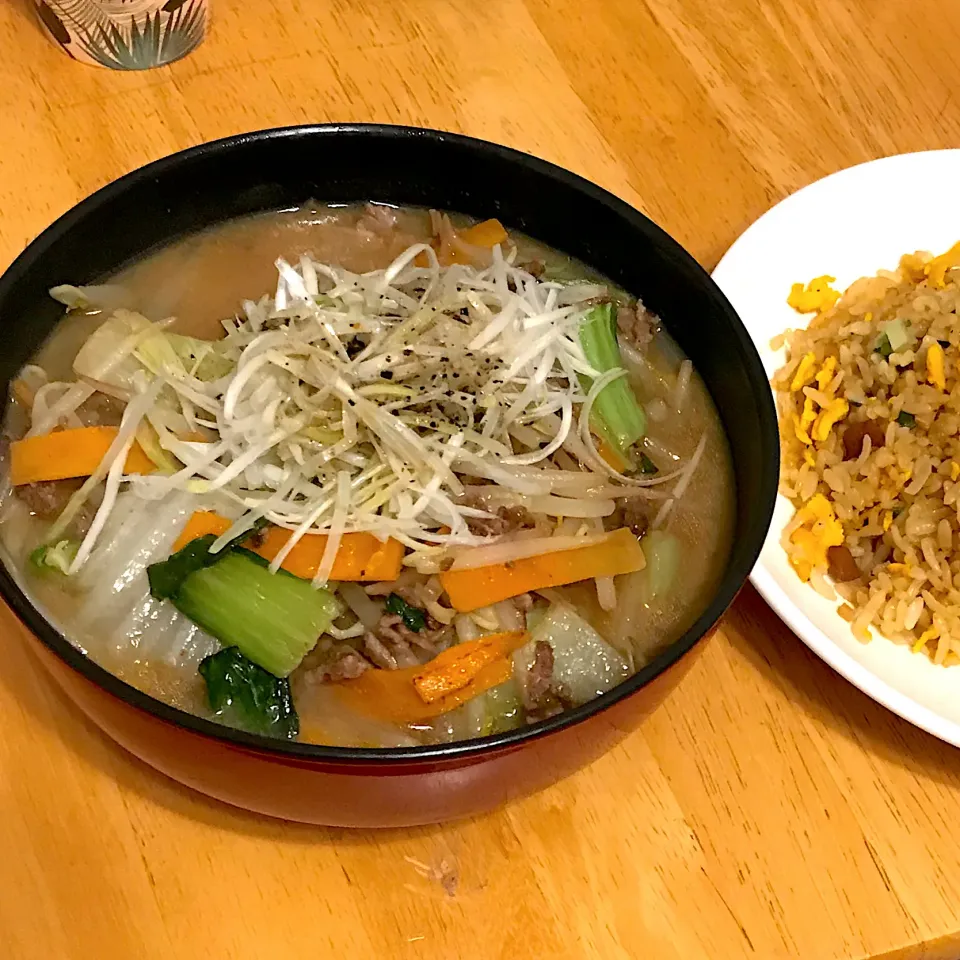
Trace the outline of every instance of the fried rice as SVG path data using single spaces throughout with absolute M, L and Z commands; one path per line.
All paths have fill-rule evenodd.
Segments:
M 839 611 L 860 640 L 869 640 L 873 631 L 930 657 L 935 664 L 960 663 L 960 315 L 960 247 L 960 243 L 939 258 L 921 253 L 902 256 L 898 269 L 857 280 L 840 296 L 827 276 L 793 288 L 788 302 L 801 312 L 815 314 L 806 329 L 790 329 L 772 342 L 774 349 L 785 348 L 786 362 L 773 379 L 779 410 L 782 453 L 781 491 L 797 508 L 781 542 L 796 573 L 824 595 L 842 600 Z

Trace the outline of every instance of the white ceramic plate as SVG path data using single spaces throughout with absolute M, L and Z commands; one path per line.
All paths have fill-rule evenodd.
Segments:
M 891 157 L 843 170 L 802 189 L 767 212 L 736 241 L 712 274 L 739 314 L 756 345 L 769 375 L 782 363 L 782 353 L 770 350 L 770 339 L 786 328 L 801 325 L 804 319 L 785 304 L 792 283 L 828 274 L 836 277 L 839 290 L 861 276 L 896 267 L 901 254 L 923 249 L 940 254 L 960 239 L 960 192 L 953 186 L 960 181 L 960 150 L 944 150 Z M 777 502 L 770 530 L 751 580 L 781 618 L 815 653 L 867 694 L 913 724 L 960 747 L 960 668 L 935 667 L 928 658 L 879 637 L 866 645 L 857 641 L 830 603 L 795 576 L 778 541 L 793 511 L 791 503 L 781 496 Z

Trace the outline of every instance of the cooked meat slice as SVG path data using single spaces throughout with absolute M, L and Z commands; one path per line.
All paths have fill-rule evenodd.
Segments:
M 854 423 L 847 427 L 843 434 L 842 439 L 845 460 L 857 459 L 861 454 L 866 436 L 870 437 L 872 450 L 877 450 L 885 445 L 886 429 L 879 420 L 866 420 L 861 422 Z
M 525 508 L 518 506 L 505 506 L 493 507 L 484 496 L 484 486 L 479 486 L 465 491 L 459 499 L 461 504 L 483 510 L 491 514 L 490 518 L 470 517 L 466 520 L 469 531 L 477 536 L 499 536 L 519 530 L 532 528 L 536 525 L 534 519 Z
M 387 648 L 385 644 L 372 632 L 367 632 L 364 637 L 364 651 L 366 654 L 375 665 L 384 669 L 397 669 L 399 666 L 397 659 Z
M 357 678 L 370 667 L 370 663 L 357 651 L 349 646 L 340 651 L 337 657 L 327 666 L 323 670 L 323 674 L 332 681 L 339 681 Z
M 522 698 L 528 722 L 534 722 L 554 716 L 562 712 L 568 705 L 553 677 L 555 663 L 553 650 L 550 644 L 545 641 L 537 641 L 534 647 L 534 658 L 523 684 Z
M 398 614 L 385 613 L 374 629 L 374 634 L 391 649 L 393 645 L 403 644 L 409 648 L 416 647 L 428 654 L 431 658 L 449 646 L 453 638 L 453 631 L 451 627 L 437 621 L 427 614 L 425 628 L 418 631 L 409 629 Z
M 329 681 L 336 682 L 356 678 L 372 666 L 370 662 L 357 650 L 348 644 L 336 641 L 324 636 L 304 661 L 303 667 L 306 681 L 314 684 Z
M 829 563 L 829 573 L 836 582 L 847 582 L 858 579 L 862 574 L 850 550 L 844 545 L 828 547 L 827 556 Z
M 389 233 L 397 227 L 397 212 L 393 209 L 378 203 L 368 203 L 365 208 L 365 212 L 358 222 L 358 226 L 368 229 L 376 233 Z
M 651 313 L 638 301 L 633 307 L 619 307 L 617 313 L 617 325 L 620 336 L 625 340 L 641 350 L 645 350 L 652 341 L 659 329 L 659 319 Z
M 533 518 L 525 508 L 501 506 L 489 518 L 471 517 L 466 519 L 467 526 L 471 533 L 480 536 L 500 536 L 523 529 L 529 529 L 535 526 L 535 522 Z
M 545 262 L 540 259 L 534 259 L 520 265 L 522 270 L 523 268 L 536 279 L 540 279 L 544 275 L 546 268 Z
M 605 527 L 609 530 L 619 529 L 623 527 L 628 527 L 638 539 L 643 537 L 647 532 L 649 527 L 649 519 L 638 502 L 633 498 L 621 498 L 617 503 L 615 510 L 605 521 Z

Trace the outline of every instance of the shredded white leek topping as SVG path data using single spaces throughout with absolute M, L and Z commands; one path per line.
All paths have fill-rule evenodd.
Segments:
M 166 472 L 122 478 L 143 498 L 157 499 L 176 489 L 199 493 L 218 491 L 236 506 L 237 522 L 218 542 L 223 544 L 262 517 L 294 533 L 274 564 L 277 568 L 298 538 L 314 532 L 331 535 L 316 580 L 326 580 L 342 535 L 356 530 L 398 539 L 412 551 L 405 561 L 426 570 L 451 548 L 492 542 L 468 530 L 468 519 L 492 515 L 464 495 L 464 476 L 496 483 L 486 505 L 524 505 L 547 516 L 597 518 L 614 512 L 614 497 L 637 496 L 663 501 L 664 516 L 687 485 L 701 453 L 672 473 L 647 480 L 623 476 L 599 458 L 590 435 L 589 413 L 597 392 L 625 371 L 598 372 L 587 363 L 577 335 L 582 318 L 604 289 L 594 284 L 564 284 L 536 278 L 495 247 L 490 267 L 440 266 L 430 245 L 416 244 L 384 269 L 360 275 L 304 256 L 296 267 L 279 259 L 276 296 L 243 303 L 244 315 L 224 322 L 226 338 L 186 353 L 161 326 L 120 310 L 109 321 L 122 325 L 120 346 L 93 376 L 77 362 L 82 379 L 74 392 L 83 400 L 90 383 L 131 400 L 114 457 L 119 463 L 142 420 L 153 429 L 159 466 L 167 452 L 177 458 Z M 120 472 L 104 463 L 108 489 L 88 539 L 96 540 L 115 497 Z M 43 409 L 43 423 L 69 412 L 64 396 Z M 117 373 L 135 356 L 139 372 L 125 380 Z M 73 566 L 79 567 L 94 545 L 85 541 Z M 650 488 L 673 482 L 672 495 Z

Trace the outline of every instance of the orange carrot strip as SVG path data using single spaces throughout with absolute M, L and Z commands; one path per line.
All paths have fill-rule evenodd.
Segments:
M 613 532 L 601 542 L 581 547 L 470 569 L 451 570 L 440 574 L 440 581 L 455 609 L 466 612 L 537 589 L 562 585 L 598 577 L 608 577 L 642 570 L 645 564 L 643 552 L 634 534 L 626 527 Z
M 230 520 L 210 511 L 197 511 L 192 514 L 172 547 L 171 553 L 175 553 L 194 540 L 204 536 L 212 534 L 220 537 L 231 525 Z
M 508 238 L 507 232 L 498 219 L 488 219 L 459 232 L 459 238 L 466 243 L 483 248 L 491 248 L 498 244 L 504 243 Z
M 118 428 L 111 426 L 93 426 L 61 430 L 12 442 L 10 450 L 10 479 L 14 486 L 33 483 L 88 476 L 96 470 L 118 433 Z M 125 465 L 125 473 L 147 474 L 155 472 L 156 466 L 135 441 L 128 454 Z
M 429 720 L 446 713 L 491 688 L 505 682 L 512 674 L 513 668 L 509 653 L 523 644 L 529 638 L 526 633 L 500 634 L 480 640 L 490 640 L 500 648 L 500 657 L 481 666 L 471 679 L 459 687 L 426 703 L 415 684 L 437 660 L 427 665 L 393 670 L 369 669 L 357 679 L 337 683 L 334 688 L 345 705 L 364 715 L 395 723 L 410 723 Z M 456 647 L 444 652 L 453 653 Z
M 413 681 L 415 687 L 423 702 L 431 703 L 464 688 L 488 665 L 507 656 L 527 642 L 529 636 L 524 630 L 490 635 L 458 644 L 445 650 L 423 667 Z
M 456 234 L 460 240 L 470 245 L 489 249 L 499 243 L 504 243 L 509 235 L 498 219 L 487 219 Z M 449 244 L 439 244 L 435 240 L 431 244 L 436 249 L 441 267 L 457 263 L 471 263 L 470 259 L 466 252 Z M 429 260 L 425 252 L 421 252 L 414 260 L 415 265 L 421 267 L 429 266 Z
M 393 581 L 400 575 L 404 551 L 402 543 L 393 539 L 383 542 L 370 533 L 347 533 L 342 536 L 330 575 L 331 580 L 364 581 Z M 312 579 L 318 570 L 326 546 L 327 536 L 319 534 L 310 534 L 301 538 L 286 557 L 282 565 L 287 571 L 305 579 Z M 285 545 L 291 532 L 275 526 L 264 531 L 263 543 L 253 549 L 271 562 Z
M 403 544 L 392 538 L 383 543 L 370 533 L 346 533 L 341 540 L 330 576 L 331 580 L 364 581 L 391 581 L 399 577 L 404 551 Z M 326 545 L 327 536 L 318 534 L 310 534 L 301 538 L 287 556 L 281 566 L 290 573 L 305 579 L 312 579 L 319 567 Z M 232 525 L 229 520 L 211 511 L 194 512 L 172 548 L 174 553 L 196 538 L 210 534 L 220 536 Z M 271 527 L 263 531 L 259 544 L 247 543 L 246 547 L 269 561 L 273 560 L 285 545 L 291 532 L 280 527 Z
M 602 459 L 612 468 L 622 473 L 626 471 L 631 465 L 618 451 L 607 443 L 605 439 L 599 438 L 597 445 L 597 451 Z

